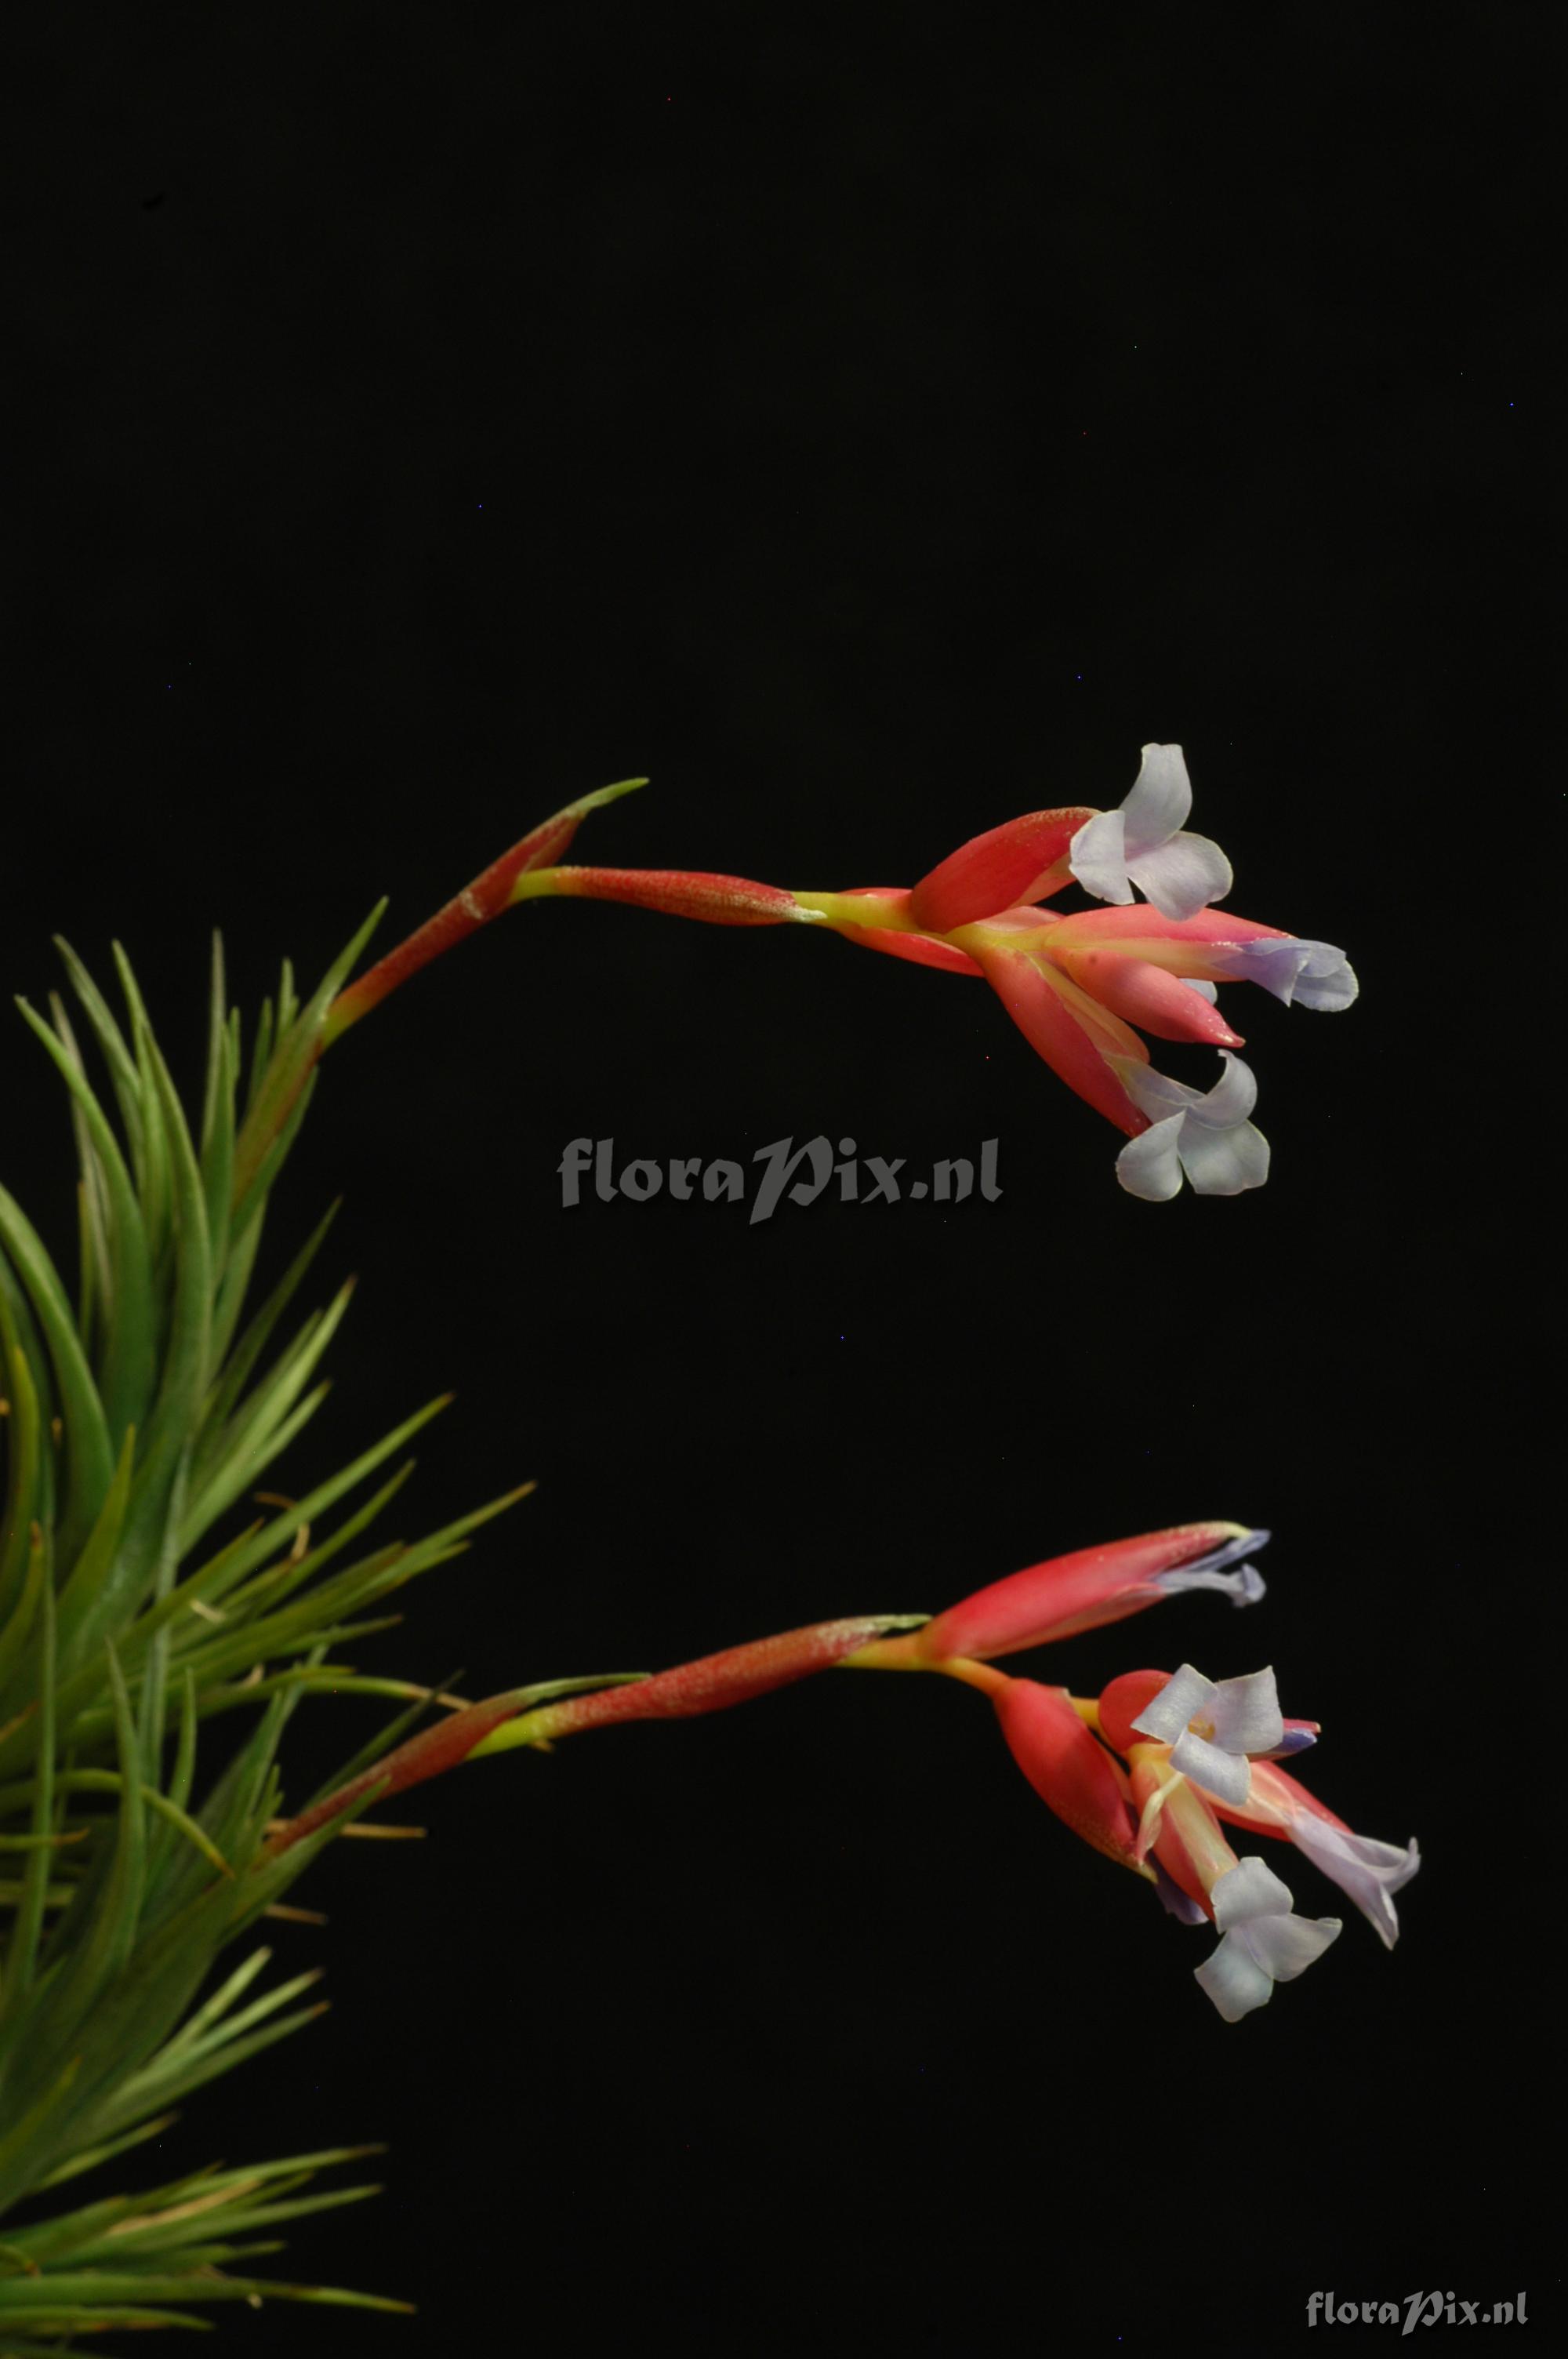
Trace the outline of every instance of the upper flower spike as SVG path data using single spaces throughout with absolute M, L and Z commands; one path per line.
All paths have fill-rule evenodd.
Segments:
M 1072 836 L 1068 862 L 1074 877 L 1097 897 L 1121 905 L 1132 902 L 1134 883 L 1164 915 L 1181 920 L 1227 895 L 1234 880 L 1230 864 L 1216 842 L 1184 829 L 1194 798 L 1181 745 L 1151 744 L 1143 745 L 1141 773 L 1119 809 L 1090 817 Z
M 930 1664 L 955 1658 L 989 1659 L 1054 1641 L 1077 1632 L 1119 1621 L 1186 1590 L 1211 1589 L 1228 1595 L 1235 1605 L 1253 1604 L 1264 1593 L 1263 1578 L 1247 1560 L 1267 1543 L 1270 1534 L 1231 1523 L 1211 1522 L 1170 1528 L 1071 1553 L 1036 1564 L 974 1593 L 900 1642 L 914 1660 Z
M 509 907 L 540 897 L 613 900 L 726 927 L 815 924 L 908 962 L 989 981 L 1033 1047 L 1065 1082 L 1130 1139 L 1117 1168 L 1130 1193 L 1158 1201 L 1178 1193 L 1184 1175 L 1198 1194 L 1235 1194 L 1261 1184 L 1269 1170 L 1269 1146 L 1249 1120 L 1255 1092 L 1250 1071 L 1231 1054 L 1243 1041 L 1216 1004 L 1219 984 L 1251 980 L 1285 1002 L 1329 1011 L 1351 1005 L 1357 979 L 1339 949 L 1206 907 L 1230 886 L 1230 866 L 1214 844 L 1183 828 L 1192 792 L 1180 746 L 1151 744 L 1126 802 L 1113 813 L 1076 805 L 1027 814 L 965 842 L 915 886 L 795 892 L 736 875 L 685 870 L 632 870 L 558 864 L 580 818 L 640 781 L 629 781 L 582 799 L 535 831 L 331 1004 L 315 1055 L 419 966 Z M 1136 1027 L 1156 1038 L 1209 1044 L 1227 1059 L 1220 1082 L 1206 1094 L 1159 1073 Z M 1060 913 L 1035 906 L 1073 880 L 1119 906 Z M 1133 901 L 1135 883 L 1151 897 Z

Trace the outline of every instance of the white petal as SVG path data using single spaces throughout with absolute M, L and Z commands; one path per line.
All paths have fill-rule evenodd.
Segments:
M 1161 845 L 1181 830 L 1192 808 L 1193 794 L 1181 745 L 1152 744 L 1142 746 L 1140 775 L 1121 804 L 1129 857 Z
M 1250 1792 L 1251 1772 L 1245 1756 L 1227 1750 L 1185 1730 L 1172 1746 L 1171 1765 L 1206 1792 L 1234 1808 L 1245 1804 Z
M 1199 978 L 1181 977 L 1183 984 L 1213 1005 L 1217 1003 L 1217 986 L 1213 983 Z
M 1131 1723 L 1134 1731 L 1165 1743 L 1173 1743 L 1200 1712 L 1206 1710 L 1214 1692 L 1214 1683 L 1189 1664 L 1183 1664 L 1150 1701 Z
M 1221 1129 L 1246 1120 L 1253 1112 L 1257 1098 L 1257 1082 L 1251 1069 L 1232 1051 L 1221 1049 L 1223 1070 L 1220 1079 L 1192 1108 L 1196 1121 Z
M 1234 2022 L 1269 2001 L 1272 1995 L 1273 1980 L 1257 1962 L 1235 1935 L 1227 1933 L 1203 1965 L 1195 1970 L 1195 1977 L 1226 2021 Z
M 1413 1877 L 1421 1864 L 1418 1844 L 1413 1841 L 1404 1849 L 1342 1829 L 1303 1809 L 1294 1814 L 1288 1832 L 1298 1848 L 1352 1899 L 1390 1950 L 1398 1937 L 1399 1924 L 1391 1896 Z
M 1266 1184 L 1271 1154 L 1266 1137 L 1249 1123 L 1227 1131 L 1196 1132 L 1189 1117 L 1181 1144 L 1180 1160 L 1195 1194 L 1229 1197 Z
M 1211 1704 L 1216 1743 L 1232 1754 L 1262 1756 L 1281 1744 L 1284 1734 L 1274 1674 L 1271 1667 L 1257 1673 L 1227 1679 L 1217 1684 Z
M 1116 1172 L 1120 1185 L 1134 1196 L 1146 1201 L 1168 1201 L 1181 1191 L 1182 1171 L 1178 1150 L 1184 1117 L 1179 1114 L 1159 1122 L 1127 1144 L 1117 1157 Z
M 1216 1879 L 1209 1894 L 1216 1922 L 1222 1932 L 1263 1918 L 1288 1917 L 1292 1908 L 1292 1894 L 1259 1856 L 1250 1854 Z
M 1108 1059 L 1125 1090 L 1140 1110 L 1155 1122 L 1204 1103 L 1205 1093 L 1162 1072 L 1145 1060 L 1131 1057 L 1114 1056 Z
M 1206 1196 L 1230 1197 L 1267 1184 L 1271 1152 L 1265 1136 L 1249 1123 L 1223 1133 L 1195 1134 L 1189 1122 L 1178 1158 L 1195 1194 Z
M 1179 920 L 1193 917 L 1201 908 L 1224 897 L 1234 883 L 1232 867 L 1220 847 L 1204 835 L 1182 831 L 1159 846 L 1128 852 L 1126 871 L 1155 908 L 1167 917 Z
M 1288 1912 L 1249 1921 L 1236 1936 L 1261 1969 L 1278 1981 L 1296 1979 L 1337 1938 L 1342 1929 L 1342 1920 L 1331 1919 L 1310 1920 Z
M 1127 874 L 1122 812 L 1098 812 L 1074 834 L 1069 847 L 1068 864 L 1072 875 L 1093 895 L 1110 903 L 1130 904 L 1134 898 Z

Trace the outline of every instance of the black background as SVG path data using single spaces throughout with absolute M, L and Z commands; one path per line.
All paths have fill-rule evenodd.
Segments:
M 535 1676 L 647 1667 L 839 1612 L 927 1609 L 1058 1549 L 1202 1516 L 1270 1524 L 1269 1599 L 1246 1621 L 1199 1597 L 1040 1661 L 1082 1692 L 1141 1662 L 1278 1669 L 1286 1708 L 1326 1724 L 1308 1777 L 1357 1828 L 1427 1849 L 1391 1959 L 1355 1913 L 1325 1962 L 1239 2027 L 1222 2027 L 1189 1978 L 1197 1943 L 1047 1815 L 1009 1762 L 981 1700 L 939 1681 L 827 1679 L 735 1714 L 480 1765 L 417 1796 L 424 1845 L 345 1845 L 302 1891 L 330 1924 L 276 1929 L 279 1960 L 330 1967 L 327 2022 L 193 2106 L 159 2163 L 389 2138 L 385 2196 L 296 2234 L 289 2267 L 415 2299 L 411 2323 L 276 2310 L 222 2321 L 236 2348 L 444 2352 L 672 2334 L 714 2351 L 1115 2348 L 1263 2352 L 1304 2332 L 1307 2295 L 1554 2299 L 1540 2186 L 1548 1894 L 1515 1695 L 1546 1560 L 1528 1531 L 1515 1250 L 1543 1212 L 1502 895 L 1538 881 L 1541 777 L 1509 734 L 1546 647 L 1529 580 L 1541 492 L 1548 10 L 1050 10 L 866 6 L 657 13 L 535 5 L 512 29 L 435 7 L 72 10 L 18 54 L 25 387 L 3 921 L 7 985 L 42 998 L 58 928 L 101 970 L 118 934 L 193 1086 L 210 926 L 251 1009 L 287 950 L 310 979 L 382 891 L 389 943 L 538 818 L 607 779 L 647 770 L 651 788 L 587 822 L 580 858 L 730 870 L 801 887 L 909 882 L 973 831 L 1052 801 L 1119 802 L 1145 739 L 1180 740 L 1244 914 L 1346 946 L 1365 996 L 1333 1018 L 1239 995 L 1274 1176 L 1244 1200 L 1135 1203 L 1113 1181 L 1117 1136 L 1041 1067 L 989 991 L 786 930 L 731 933 L 595 905 L 513 914 L 335 1049 L 271 1232 L 274 1259 L 343 1190 L 324 1271 L 361 1273 L 331 1401 L 275 1480 L 301 1489 L 435 1390 L 459 1389 L 396 1512 L 410 1535 L 528 1475 L 541 1486 L 360 1659 L 480 1693 Z M 921 1169 L 997 1138 L 1001 1198 L 957 1205 L 560 1204 L 566 1142 L 610 1136 L 628 1158 L 732 1157 L 821 1134 Z M 67 1256 L 68 1136 L 54 1082 L 17 1025 L 5 1052 L 5 1176 Z M 371 1724 L 351 1702 L 296 1720 L 299 1792 Z M 1298 1907 L 1335 1903 L 1303 1862 Z

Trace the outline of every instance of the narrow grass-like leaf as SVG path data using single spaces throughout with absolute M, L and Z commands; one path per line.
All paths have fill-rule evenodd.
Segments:
M 53 939 L 77 996 L 91 1025 L 109 1069 L 122 1118 L 137 1169 L 141 1168 L 142 1147 L 141 1086 L 136 1066 L 116 1021 L 85 966 L 66 940 L 58 934 Z
M 227 1614 L 243 1614 L 263 1604 L 270 1608 L 280 1597 L 312 1579 L 379 1516 L 413 1473 L 416 1462 L 410 1459 L 373 1495 L 308 1553 L 294 1562 L 288 1558 L 255 1575 L 228 1595 Z
M 19 1666 L 31 1634 L 46 1577 L 47 1553 L 41 1527 L 34 1524 L 27 1553 L 27 1568 L 20 1595 L 0 1632 L 0 1696 L 5 1695 L 8 1682 Z
M 86 1652 L 96 1653 L 103 1638 L 110 1635 L 103 1606 L 130 1497 L 135 1457 L 135 1434 L 132 1429 L 124 1436 L 113 1479 L 96 1522 L 60 1594 L 58 1619 L 59 1661 L 64 1678 Z
M 253 1175 L 241 1162 L 242 1142 L 236 1142 L 234 1187 L 235 1200 L 231 1220 L 232 1245 L 244 1238 L 258 1217 L 300 1130 L 315 1091 L 317 1074 L 308 1071 L 289 1112 L 267 1146 Z
M 42 2177 L 37 2184 L 40 2192 L 92 2172 L 125 2152 L 163 2135 L 175 2122 L 178 2115 L 172 2111 L 143 2124 L 118 2137 L 82 2149 Z
M 7 1191 L 0 1188 L 0 1244 L 19 1275 L 46 1340 L 59 1394 L 67 1448 L 66 1509 L 56 1544 L 62 1561 L 70 1561 L 98 1513 L 113 1476 L 114 1456 L 103 1412 L 63 1287 L 40 1239 Z
M 127 1425 L 144 1419 L 154 1378 L 154 1311 L 152 1269 L 140 1208 L 116 1138 L 67 1036 L 63 1041 L 24 998 L 16 1005 L 61 1072 L 91 1145 L 105 1198 L 107 1272 L 102 1304 L 103 1348 L 99 1390 L 112 1440 L 116 1447 Z
M 334 1200 L 265 1301 L 248 1322 L 245 1332 L 226 1360 L 203 1411 L 203 1440 L 195 1462 L 200 1475 L 212 1449 L 219 1444 L 223 1429 L 281 1316 L 301 1283 L 340 1209 L 341 1199 Z
M 34 2316 L 47 2311 L 63 2315 L 69 2305 L 114 2305 L 121 2308 L 146 2303 L 200 2299 L 203 2301 L 275 2299 L 391 2311 L 409 2311 L 410 2304 L 333 2288 L 298 2286 L 269 2280 L 193 2272 L 189 2275 L 97 2271 L 46 2272 L 38 2279 L 20 2278 L 6 2282 L 5 2304 Z M 143 2309 L 142 2319 L 153 2314 Z M 116 2315 L 114 2323 L 126 2322 Z
M 90 1877 L 66 1928 L 68 1963 L 51 1995 L 52 2027 L 57 2035 L 70 2035 L 105 1982 L 125 1962 L 135 1939 L 145 1864 L 146 1821 L 135 1728 L 124 1680 L 112 1648 L 104 1649 L 115 1722 L 120 1786 L 114 1844 L 99 1871 Z M 68 1773 L 59 1780 L 62 1790 L 84 1772 Z
M 325 1312 L 313 1312 L 288 1349 L 230 1422 L 200 1474 L 200 1492 L 188 1510 L 184 1527 L 186 1546 L 200 1536 L 245 1488 L 253 1471 L 267 1463 L 277 1452 L 270 1447 L 331 1341 L 352 1297 L 354 1280 L 347 1280 Z
M 208 1053 L 199 1148 L 213 1272 L 222 1272 L 226 1257 L 235 1131 L 236 1043 L 226 1013 L 222 937 L 215 931 L 212 940 Z
M 38 1767 L 33 1785 L 30 1832 L 42 1838 L 53 1832 L 55 1764 L 55 1614 L 46 1533 L 38 1532 L 36 1544 L 45 1561 L 38 1621 L 37 1677 Z M 23 1897 L 18 1904 L 7 1948 L 4 1981 L 9 2008 L 16 2006 L 13 1993 L 27 1993 L 34 1979 L 48 1876 L 49 1851 L 41 1846 L 29 1858 Z
M 168 1147 L 160 1105 L 152 1073 L 149 1052 L 153 1040 L 152 1029 L 130 962 L 122 946 L 116 940 L 110 947 L 131 1021 L 131 1036 L 137 1079 L 137 1095 L 141 1112 L 141 1158 L 136 1175 L 149 1253 L 156 1266 L 160 1266 L 168 1234 L 172 1204 Z
M 299 1529 L 311 1524 L 403 1445 L 406 1440 L 449 1405 L 454 1396 L 446 1393 L 425 1405 L 344 1469 L 270 1521 L 232 1557 L 222 1586 L 208 1593 L 212 1597 L 222 1596 L 248 1574 L 267 1562 L 279 1549 L 287 1547 Z
M 296 1019 L 288 1021 L 293 997 L 291 978 L 286 969 L 276 1040 L 264 1082 L 242 1129 L 235 1154 L 236 1231 L 243 1217 L 243 1208 L 260 1180 L 276 1169 L 271 1149 L 290 1121 L 308 1073 L 321 1050 L 323 1027 L 331 999 L 377 926 L 387 904 L 382 899 L 329 969 L 318 989 Z
M 7 1484 L 4 1508 L 0 1515 L 0 1614 L 7 1614 L 27 1576 L 31 1527 L 36 1517 L 48 1517 L 48 1503 L 39 1498 L 41 1420 L 38 1397 L 28 1358 L 15 1337 L 5 1294 L 0 1290 L 0 1340 L 4 1340 L 7 1412 Z
M 168 1790 L 168 1799 L 178 1809 L 188 1810 L 193 1784 L 198 1738 L 198 1718 L 194 1680 L 188 1669 L 182 1676 L 180 1724 L 176 1758 Z

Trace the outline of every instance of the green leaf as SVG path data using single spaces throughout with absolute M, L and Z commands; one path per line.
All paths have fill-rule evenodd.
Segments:
M 96 1517 L 113 1477 L 114 1457 L 105 1418 L 64 1290 L 43 1245 L 9 1193 L 0 1187 L 0 1244 L 20 1277 L 45 1337 L 59 1393 L 67 1452 L 66 1511 L 56 1543 L 61 1560 L 70 1562 Z
M 425 1405 L 344 1469 L 271 1520 L 232 1556 L 222 1586 L 209 1593 L 210 1599 L 222 1595 L 286 1547 L 302 1527 L 311 1524 L 390 1456 L 414 1433 L 448 1406 L 454 1396 L 446 1393 Z
M 188 1547 L 220 1516 L 277 1451 L 269 1448 L 330 1344 L 352 1297 L 354 1280 L 347 1280 L 326 1312 L 313 1313 L 284 1355 L 256 1387 L 218 1440 L 218 1446 L 199 1472 L 194 1496 L 184 1521 L 181 1544 Z
M 64 937 L 56 935 L 54 940 L 77 996 L 91 1025 L 109 1069 L 124 1125 L 139 1170 L 142 1154 L 141 1085 L 136 1065 L 109 1008 L 83 964 Z
M 0 1694 L 4 1692 L 14 1658 L 11 1650 L 25 1640 L 33 1607 L 26 1603 L 26 1591 L 32 1578 L 33 1534 L 38 1487 L 39 1417 L 38 1397 L 27 1360 L 18 1346 L 9 1354 L 10 1373 L 6 1501 L 0 1525 L 0 1612 L 7 1614 L 4 1636 L 0 1636 Z M 19 1639 L 13 1637 L 18 1614 L 24 1614 Z
M 200 1152 L 207 1223 L 214 1273 L 221 1273 L 226 1261 L 235 1133 L 235 1098 L 238 1067 L 238 1042 L 226 1016 L 222 940 L 215 931 L 212 944 L 208 1059 L 204 1086 Z
M 62 1073 L 94 1156 L 92 1170 L 100 1176 L 104 1202 L 107 1268 L 99 1310 L 104 1332 L 100 1393 L 113 1442 L 117 1446 L 126 1426 L 144 1418 L 154 1378 L 154 1310 L 151 1263 L 140 1209 L 115 1136 L 90 1085 L 68 1031 L 63 1041 L 23 998 L 16 1004 Z
M 199 1473 L 217 1440 L 283 1312 L 303 1279 L 340 1208 L 341 1198 L 330 1207 L 233 1349 L 213 1387 L 203 1414 L 203 1442 L 195 1462 Z M 222 1300 L 228 1290 L 226 1282 L 221 1292 L 217 1328 L 222 1327 Z M 221 1347 L 214 1342 L 214 1357 Z
M 87 1653 L 96 1655 L 103 1638 L 109 1635 L 109 1617 L 103 1606 L 105 1590 L 114 1566 L 131 1493 L 135 1451 L 134 1429 L 125 1433 L 114 1477 L 97 1520 L 60 1594 L 58 1625 L 59 1665 L 62 1677 Z
M 38 1622 L 38 1768 L 33 1785 L 30 1832 L 43 1838 L 54 1832 L 55 1723 L 55 1620 L 53 1590 L 47 1559 L 48 1535 L 44 1536 L 46 1560 L 40 1593 L 41 1610 Z M 4 1979 L 8 2012 L 16 2006 L 12 1992 L 27 1993 L 34 1979 L 49 1860 L 49 1851 L 41 1846 L 29 1856 L 23 1898 L 18 1904 L 7 1949 Z M 0 2060 L 0 2087 L 3 2083 L 3 2063 Z

